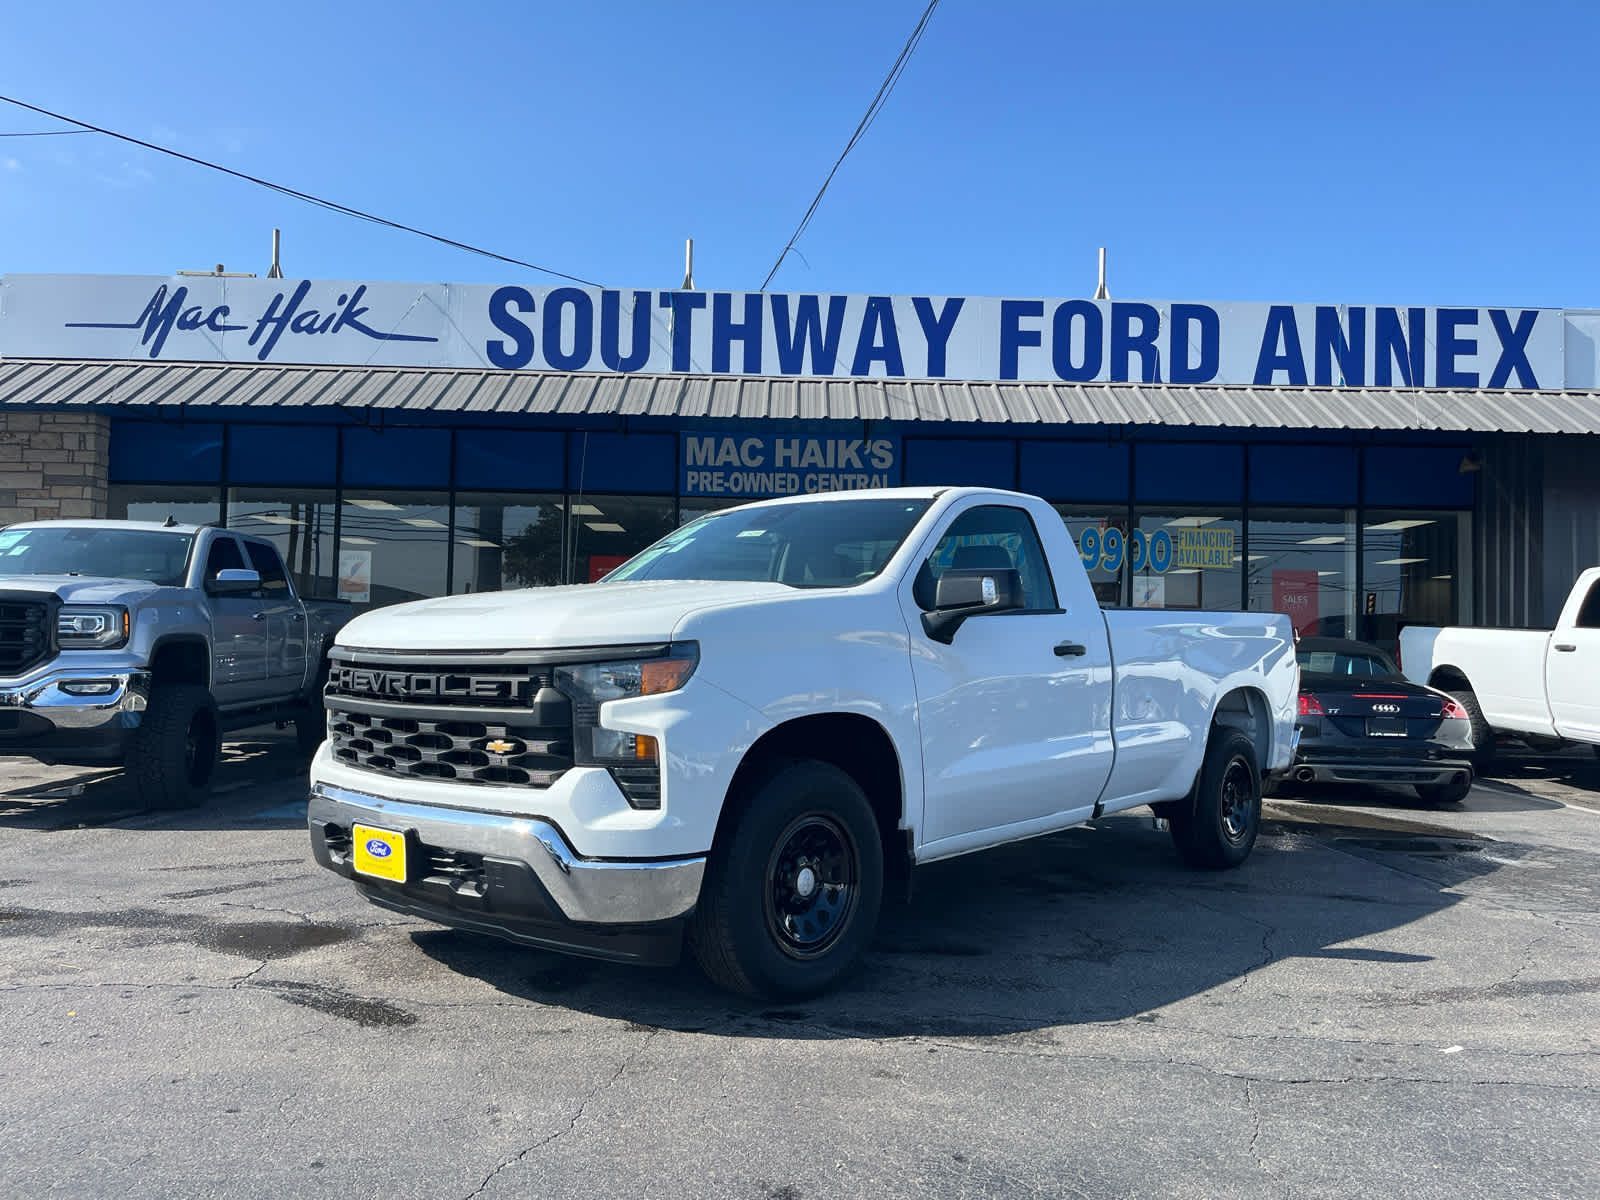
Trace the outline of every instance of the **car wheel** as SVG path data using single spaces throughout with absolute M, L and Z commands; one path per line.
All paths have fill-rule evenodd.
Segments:
M 760 782 L 711 856 L 699 901 L 688 929 L 689 946 L 705 974 L 715 983 L 744 995 L 783 999 L 813 995 L 829 987 L 851 967 L 873 936 L 883 895 L 883 855 L 875 814 L 856 780 L 832 764 L 802 760 L 788 764 Z
M 1495 737 L 1480 708 L 1474 692 L 1470 690 L 1461 690 L 1448 693 L 1463 707 L 1468 715 L 1473 746 L 1472 761 L 1480 770 L 1492 760 L 1495 754 Z
M 174 685 L 156 688 L 129 747 L 125 765 L 141 802 L 151 808 L 189 808 L 202 803 L 211 783 L 220 749 L 216 706 L 207 688 L 195 685 Z
M 1237 730 L 1214 728 L 1190 803 L 1179 803 L 1169 820 L 1171 836 L 1182 859 L 1191 866 L 1206 869 L 1224 869 L 1238 866 L 1248 857 L 1259 831 L 1261 815 L 1261 781 L 1252 739 Z
M 309 757 L 315 755 L 325 738 L 327 731 L 327 716 L 326 711 L 319 703 L 314 709 L 310 709 L 295 717 L 294 722 L 298 750 L 303 755 Z
M 1422 802 L 1430 806 L 1438 807 L 1457 804 L 1464 800 L 1470 792 L 1473 785 L 1473 777 L 1469 774 L 1464 780 L 1440 785 L 1418 785 L 1415 790 Z

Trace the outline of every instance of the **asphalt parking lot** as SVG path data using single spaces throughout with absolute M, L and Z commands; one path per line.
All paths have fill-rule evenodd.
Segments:
M 714 991 L 690 969 L 636 970 L 516 949 L 370 909 L 309 861 L 298 766 L 284 737 L 230 746 L 215 802 L 196 813 L 138 813 L 118 777 L 0 760 L 0 1191 L 3 1195 L 492 1197 L 725 1196 L 786 1200 L 834 1196 L 1592 1196 L 1600 1194 L 1600 764 L 1586 756 L 1516 758 L 1458 809 L 1435 812 L 1378 791 L 1273 801 L 1257 853 L 1241 872 L 1211 876 L 1184 871 L 1149 817 L 1131 816 L 923 870 L 913 905 L 891 909 L 864 969 L 838 994 L 792 1007 L 749 1005 Z

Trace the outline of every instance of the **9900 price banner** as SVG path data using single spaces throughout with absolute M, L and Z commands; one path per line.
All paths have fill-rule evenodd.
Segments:
M 1076 540 L 1086 572 L 1100 569 L 1116 575 L 1130 558 L 1132 570 L 1162 574 L 1175 567 L 1199 569 L 1231 569 L 1234 564 L 1234 531 L 1186 527 L 1174 534 L 1162 528 L 1150 534 L 1138 529 L 1128 536 L 1116 527 L 1083 529 Z
M 1136 530 L 1129 538 L 1117 527 L 1097 528 L 1084 529 L 1078 536 L 1078 547 L 1086 572 L 1101 569 L 1114 574 L 1120 572 L 1131 548 L 1132 570 L 1165 573 L 1172 565 L 1174 542 L 1167 530 L 1159 530 L 1149 536 L 1142 530 Z

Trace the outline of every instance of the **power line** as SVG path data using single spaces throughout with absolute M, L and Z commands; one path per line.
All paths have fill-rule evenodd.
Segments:
M 35 137 L 64 136 L 81 135 L 92 131 L 84 129 L 76 129 L 74 130 L 32 131 L 14 132 L 0 132 L 0 137 L 12 138 Z
M 196 165 L 207 168 L 317 206 L 505 263 L 529 269 L 584 285 L 598 287 L 603 285 L 565 272 L 513 257 L 411 226 L 255 176 L 157 144 L 55 112 L 9 96 L 0 95 L 0 100 L 35 113 L 78 126 L 81 131 L 97 133 Z
M 839 167 L 865 134 L 881 112 L 921 39 L 939 0 L 930 0 L 852 135 L 825 178 L 802 218 L 761 285 L 760 290 L 765 291 L 784 261 L 808 226 Z

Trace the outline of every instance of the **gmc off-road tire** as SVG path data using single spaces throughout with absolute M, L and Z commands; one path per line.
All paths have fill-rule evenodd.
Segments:
M 125 768 L 141 802 L 150 808 L 189 808 L 202 803 L 213 776 L 220 749 L 219 726 L 215 702 L 206 688 L 196 685 L 169 685 L 156 688 L 127 750 Z
M 1214 726 L 1191 799 L 1178 802 L 1168 811 L 1169 831 L 1180 855 L 1189 866 L 1205 869 L 1235 868 L 1249 856 L 1261 824 L 1261 784 L 1254 743 L 1240 731 Z
M 705 974 L 716 984 L 743 995 L 790 1000 L 819 993 L 833 984 L 854 964 L 874 935 L 882 897 L 884 870 L 883 853 L 875 814 L 862 789 L 848 774 L 831 764 L 805 760 L 786 763 L 754 783 L 749 796 L 731 798 L 741 804 L 732 828 L 723 832 L 710 858 L 698 905 L 688 925 L 689 946 Z
M 1447 693 L 1463 707 L 1468 715 L 1473 749 L 1471 760 L 1474 766 L 1480 773 L 1494 759 L 1496 748 L 1495 736 L 1484 716 L 1473 691 L 1465 690 L 1451 690 Z

